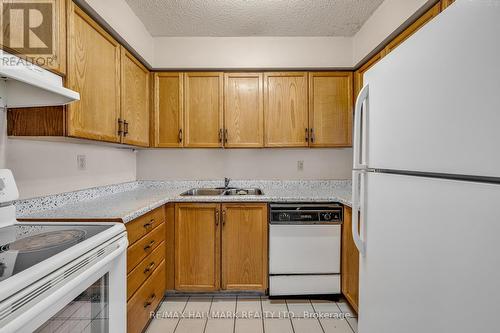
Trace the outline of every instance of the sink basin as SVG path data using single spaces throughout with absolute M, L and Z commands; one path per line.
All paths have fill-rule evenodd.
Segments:
M 227 196 L 236 195 L 238 196 L 243 195 L 262 195 L 263 193 L 261 189 L 256 188 L 253 188 L 249 189 L 229 189 L 224 192 L 223 195 Z
M 254 188 L 245 189 L 235 188 L 230 188 L 226 189 L 222 188 L 194 188 L 196 189 L 191 189 L 181 194 L 181 196 L 231 196 L 254 195 L 263 195 L 262 189 Z

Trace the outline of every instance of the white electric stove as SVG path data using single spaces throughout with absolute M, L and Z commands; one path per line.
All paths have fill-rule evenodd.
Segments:
M 18 199 L 18 192 L 11 170 L 0 169 L 0 333 L 8 332 L 79 333 L 126 332 L 126 251 L 128 243 L 124 226 L 119 223 L 64 223 L 60 222 L 48 223 L 20 223 L 16 219 L 13 201 Z

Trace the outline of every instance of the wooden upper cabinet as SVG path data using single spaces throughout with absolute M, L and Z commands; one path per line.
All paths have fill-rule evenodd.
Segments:
M 40 53 L 26 53 L 24 48 L 28 46 L 28 38 L 30 38 L 30 42 L 35 35 L 28 36 L 24 34 L 24 21 L 22 15 L 10 15 L 9 23 L 5 22 L 2 28 L 6 31 L 13 31 L 15 35 L 11 36 L 12 40 L 17 42 L 21 36 L 24 45 L 13 45 L 7 41 L 1 43 L 1 48 L 8 52 L 44 68 L 63 76 L 66 74 L 66 42 L 67 38 L 66 31 L 66 0 L 23 1 L 1 1 L 2 5 L 10 3 L 16 5 L 16 3 L 34 3 L 41 2 L 50 5 L 51 11 L 51 17 L 44 16 L 49 13 L 42 12 L 42 24 L 37 30 L 37 36 L 40 42 L 45 44 L 49 49 Z M 5 17 L 10 13 L 4 13 Z
M 225 87 L 224 96 L 224 146 L 229 148 L 236 147 L 263 147 L 264 143 L 263 106 L 263 73 L 226 73 L 224 76 Z
M 269 72 L 264 74 L 264 105 L 265 147 L 304 147 L 308 146 L 308 77 L 307 72 Z
M 342 242 L 341 261 L 342 265 L 341 270 L 342 272 L 341 277 L 342 293 L 357 313 L 358 311 L 359 287 L 359 253 L 353 241 L 351 227 L 352 229 L 352 209 L 349 207 L 344 207 L 344 223 L 342 226 Z
M 220 204 L 177 204 L 175 215 L 175 289 L 185 291 L 214 291 L 220 288 Z
M 153 136 L 155 147 L 183 147 L 183 73 L 154 73 L 154 112 L 153 116 L 154 130 Z
M 445 9 L 455 2 L 455 0 L 441 0 L 441 11 Z
M 354 101 L 355 101 L 357 97 L 363 86 L 363 79 L 364 73 L 372 67 L 379 61 L 381 60 L 383 56 L 383 52 L 379 52 L 371 58 L 356 71 L 355 71 L 353 76 L 354 82 L 354 97 L 353 95 Z
M 185 147 L 222 147 L 223 127 L 223 73 L 219 72 L 190 72 L 185 74 L 184 79 L 184 92 L 185 96 L 184 103 L 184 129 Z
M 124 123 L 122 137 L 122 142 L 127 144 L 148 147 L 149 145 L 149 134 L 150 92 L 150 75 L 149 70 L 142 65 L 136 58 L 122 47 L 121 60 L 121 119 Z
M 352 145 L 353 100 L 353 85 L 351 72 L 311 72 L 309 75 L 309 136 L 310 146 L 315 147 L 347 147 Z
M 69 0 L 68 17 L 69 50 L 68 57 L 68 71 L 67 84 L 69 88 L 80 93 L 81 100 L 68 105 L 67 128 L 68 136 L 113 142 L 120 142 L 120 136 L 118 132 L 118 119 L 120 115 L 120 44 L 115 40 L 77 6 Z
M 397 36 L 384 48 L 383 53 L 383 57 L 389 53 L 411 36 L 422 27 L 426 24 L 433 18 L 439 14 L 441 10 L 441 5 L 442 4 L 438 3 L 435 5 L 420 17 L 412 24 Z
M 227 290 L 242 290 L 265 291 L 267 287 L 267 268 L 268 264 L 267 237 L 268 233 L 267 210 L 267 204 L 222 204 L 222 289 Z

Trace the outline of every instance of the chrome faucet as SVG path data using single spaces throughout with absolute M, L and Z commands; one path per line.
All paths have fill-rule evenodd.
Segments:
M 224 188 L 227 189 L 229 188 L 229 184 L 231 180 L 230 178 L 225 177 L 224 180 Z

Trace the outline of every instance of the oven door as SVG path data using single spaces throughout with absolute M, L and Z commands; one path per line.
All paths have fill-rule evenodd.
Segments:
M 281 224 L 270 224 L 269 249 L 269 275 L 276 275 L 303 274 L 340 274 L 340 258 L 341 224 L 289 224 L 285 225 Z
M 123 234 L 109 241 L 38 281 L 38 282 L 13 296 L 9 306 L 2 309 L 4 318 L 0 323 L 0 332 L 36 332 L 40 333 L 65 332 L 76 333 L 80 332 L 99 333 L 126 332 L 126 249 L 128 244 L 126 236 Z M 9 314 L 5 316 L 7 310 Z

